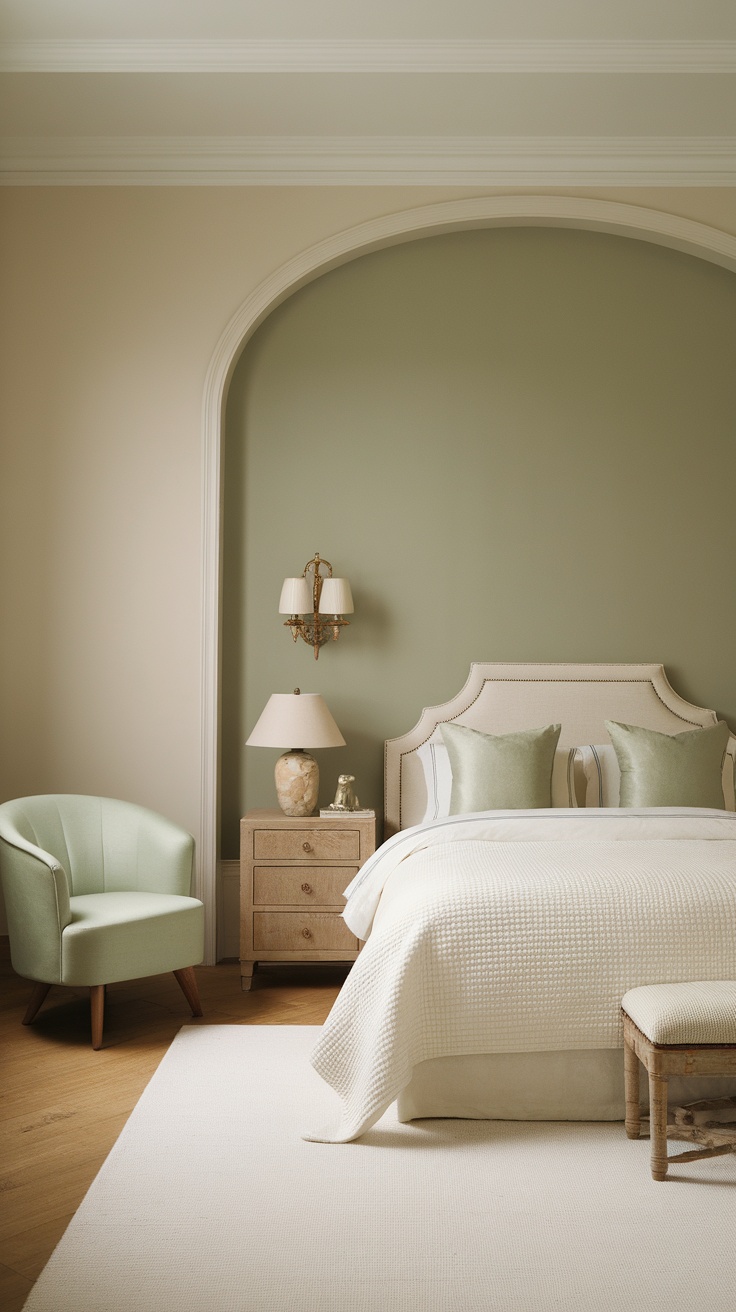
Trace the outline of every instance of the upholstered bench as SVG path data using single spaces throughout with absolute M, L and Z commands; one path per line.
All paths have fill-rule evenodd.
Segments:
M 708 1119 L 709 1109 L 716 1122 L 718 1109 L 726 1119 L 733 1119 L 734 1099 L 719 1099 L 678 1110 L 671 1137 L 698 1142 L 703 1147 L 668 1158 L 668 1080 L 670 1076 L 736 1076 L 736 981 L 709 981 L 701 982 L 661 984 L 638 987 L 627 992 L 622 1001 L 624 1031 L 626 1130 L 629 1139 L 640 1136 L 639 1060 L 648 1072 L 650 1109 L 651 1170 L 654 1180 L 665 1180 L 670 1161 L 685 1162 L 736 1151 L 736 1125 L 719 1127 Z

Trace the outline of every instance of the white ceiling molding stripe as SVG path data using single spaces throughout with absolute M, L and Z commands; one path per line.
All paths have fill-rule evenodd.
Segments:
M 49 72 L 438 72 L 657 73 L 726 73 L 736 71 L 736 40 L 716 40 L 551 39 L 545 40 L 432 39 L 362 40 L 173 39 L 169 40 L 138 39 L 124 40 L 19 39 L 0 41 L 0 71 L 20 73 Z
M 472 229 L 530 226 L 576 228 L 644 240 L 702 258 L 736 272 L 736 236 L 675 215 L 616 202 L 561 196 L 508 196 L 450 201 L 383 216 L 337 234 L 297 254 L 253 289 L 229 322 L 216 345 L 205 380 L 202 415 L 202 604 L 200 708 L 201 720 L 201 787 L 197 893 L 206 905 L 206 962 L 213 963 L 216 956 L 216 930 L 218 839 L 220 581 L 223 432 L 228 388 L 239 356 L 256 329 L 279 304 L 314 279 L 362 255 L 425 236 Z
M 731 186 L 736 184 L 736 137 L 649 137 L 617 138 L 581 137 L 217 137 L 180 138 L 162 137 L 7 138 L 0 142 L 0 183 L 7 185 L 426 185 L 555 186 L 598 185 Z

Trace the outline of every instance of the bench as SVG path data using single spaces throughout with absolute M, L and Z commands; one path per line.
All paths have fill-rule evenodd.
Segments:
M 736 981 L 706 981 L 702 982 L 657 984 L 629 989 L 622 1001 L 624 1033 L 626 1132 L 629 1138 L 640 1137 L 639 1062 L 646 1068 L 649 1082 L 651 1157 L 651 1174 L 657 1182 L 666 1179 L 669 1162 L 683 1163 L 736 1151 L 736 1098 L 711 1099 L 677 1109 L 670 1119 L 668 1104 L 668 1081 L 670 1076 L 736 1076 Z M 700 1147 L 678 1155 L 668 1156 L 668 1137 L 697 1143 Z

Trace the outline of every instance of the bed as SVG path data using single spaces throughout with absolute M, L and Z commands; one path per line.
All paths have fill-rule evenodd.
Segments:
M 621 998 L 629 987 L 668 980 L 736 978 L 736 821 L 734 793 L 735 740 L 726 730 L 720 767 L 722 800 L 708 806 L 618 807 L 613 790 L 607 720 L 672 736 L 718 725 L 716 712 L 688 703 L 672 689 L 661 665 L 517 665 L 474 663 L 467 684 L 450 702 L 425 709 L 412 731 L 385 744 L 385 842 L 346 891 L 345 920 L 366 943 L 316 1043 L 312 1063 L 340 1097 L 335 1122 L 307 1136 L 340 1143 L 363 1135 L 395 1098 L 400 1120 L 428 1117 L 601 1120 L 624 1119 Z M 552 807 L 500 809 L 449 816 L 441 725 L 455 725 L 498 736 L 554 723 L 561 725 L 552 775 Z M 710 1081 L 699 1090 L 688 1081 L 688 1097 L 736 1092 L 731 1083 Z

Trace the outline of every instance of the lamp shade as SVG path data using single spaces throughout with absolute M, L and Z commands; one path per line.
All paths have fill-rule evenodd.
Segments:
M 336 578 L 328 577 L 323 581 L 319 605 L 319 612 L 323 614 L 339 615 L 353 613 L 354 608 L 350 586 L 348 580 L 344 578 Z
M 313 594 L 307 579 L 303 576 L 291 578 L 286 578 L 283 583 L 279 605 L 279 613 L 293 615 L 307 614 L 313 611 Z
M 282 748 L 321 748 L 343 746 L 345 741 L 325 702 L 320 694 L 304 694 L 296 691 L 289 694 L 272 694 L 248 739 L 246 745 Z

